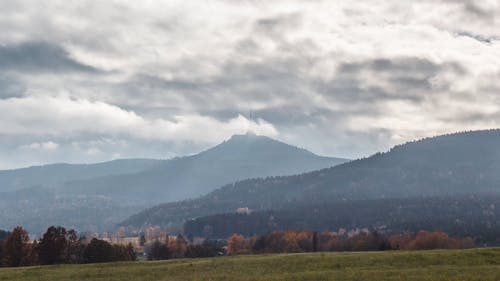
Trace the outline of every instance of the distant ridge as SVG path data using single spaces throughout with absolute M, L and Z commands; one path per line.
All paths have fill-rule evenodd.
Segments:
M 59 164 L 0 172 L 0 200 L 0 228 L 9 229 L 16 225 L 21 224 L 34 232 L 43 231 L 50 225 L 63 225 L 81 230 L 102 231 L 113 227 L 118 222 L 140 210 L 158 203 L 197 198 L 229 183 L 249 178 L 295 174 L 333 166 L 348 160 L 339 158 L 321 157 L 302 149 L 262 136 L 249 134 L 234 136 L 215 147 L 194 155 L 166 160 L 152 160 L 144 159 L 118 160 L 105 163 L 82 165 Z
M 38 187 L 53 188 L 62 186 L 67 181 L 87 179 L 109 175 L 133 173 L 152 168 L 155 165 L 159 164 L 163 160 L 147 159 L 119 159 L 106 162 L 91 164 L 73 164 L 61 163 L 32 166 L 18 169 L 0 170 L 0 192 L 6 192 L 38 186 Z
M 159 205 L 131 217 L 119 225 L 139 227 L 146 225 L 161 225 L 182 224 L 185 220 L 213 214 L 231 212 L 240 207 L 248 207 L 255 210 L 263 210 L 278 209 L 308 202 L 332 204 L 339 202 L 392 198 L 411 198 L 468 194 L 500 194 L 500 130 L 471 131 L 428 138 L 399 145 L 384 153 L 378 153 L 370 157 L 348 162 L 337 166 L 299 175 L 261 179 L 251 179 L 228 185 L 198 199 Z
M 141 203 L 164 202 L 193 198 L 206 194 L 228 183 L 249 178 L 273 176 L 291 175 L 333 166 L 343 163 L 348 159 L 322 157 L 307 151 L 264 136 L 252 134 L 245 135 L 235 135 L 220 144 L 198 154 L 190 156 L 171 159 L 144 171 L 132 174 L 109 176 L 93 179 L 67 183 L 65 192 L 84 194 L 113 196 L 122 200 L 134 200 Z

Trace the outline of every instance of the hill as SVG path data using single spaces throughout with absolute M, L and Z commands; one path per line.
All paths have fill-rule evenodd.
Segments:
M 491 281 L 498 280 L 500 272 L 500 249 L 475 249 L 470 250 L 421 251 L 403 252 L 326 253 L 243 256 L 202 259 L 185 259 L 155 262 L 134 262 L 103 264 L 42 266 L 40 267 L 8 268 L 0 269 L 0 280 L 38 281 L 67 280 L 79 281 L 84 280 L 104 281 L 133 280 L 139 281 L 144 280 L 244 280 L 248 281 L 307 280 L 420 280 Z
M 295 204 L 310 202 L 332 204 L 339 202 L 351 202 L 360 200 L 444 196 L 467 194 L 477 195 L 484 194 L 500 194 L 500 176 L 498 172 L 500 168 L 500 130 L 489 130 L 460 133 L 428 138 L 399 145 L 384 153 L 379 153 L 367 158 L 353 161 L 334 167 L 294 176 L 265 178 L 247 180 L 225 186 L 207 195 L 197 199 L 158 205 L 133 216 L 121 223 L 122 226 L 140 227 L 144 225 L 180 225 L 186 220 L 213 214 L 233 212 L 239 207 L 247 207 L 253 210 L 277 210 Z
M 103 231 L 109 229 L 132 214 L 158 203 L 197 197 L 207 193 L 223 185 L 234 181 L 252 177 L 293 174 L 332 166 L 347 161 L 343 159 L 318 156 L 312 153 L 266 137 L 248 134 L 234 136 L 230 139 L 210 149 L 195 155 L 167 160 L 121 160 L 91 165 L 75 165 L 59 164 L 3 172 L 7 188 L 4 192 L 0 192 L 0 228 L 10 229 L 17 225 L 23 225 L 32 233 L 40 233 L 53 224 L 75 228 L 81 231 Z
M 291 204 L 280 209 L 274 210 L 258 211 L 247 214 L 229 213 L 212 215 L 189 220 L 184 224 L 183 233 L 188 237 L 203 237 L 213 239 L 226 239 L 234 233 L 242 234 L 248 237 L 267 234 L 275 230 L 297 230 L 332 231 L 362 229 L 373 229 L 387 234 L 414 233 L 422 230 L 431 231 L 442 231 L 456 237 L 472 237 L 477 245 L 500 245 L 500 208 L 497 207 L 500 202 L 500 194 L 486 194 L 484 195 L 460 195 L 444 197 L 422 197 L 398 199 L 397 198 L 364 200 L 317 204 L 313 203 Z
M 137 172 L 149 169 L 163 161 L 162 160 L 146 159 L 121 159 L 95 164 L 69 164 L 63 163 L 29 167 L 25 168 L 0 171 L 0 192 L 6 192 L 35 187 L 44 187 L 48 188 L 61 187 L 67 181 L 81 180 L 109 175 L 124 174 Z
M 65 189 L 65 193 L 92 195 L 103 195 L 130 202 L 134 201 L 147 204 L 173 201 L 198 197 L 206 194 L 226 184 L 239 180 L 258 177 L 286 175 L 296 174 L 332 166 L 343 163 L 348 160 L 339 158 L 322 157 L 305 150 L 262 136 L 251 134 L 235 135 L 228 140 L 212 148 L 198 154 L 186 157 L 176 158 L 158 165 L 151 169 L 133 174 L 109 176 L 86 180 L 67 182 Z
M 1 228 L 10 230 L 17 225 L 21 225 L 33 235 L 41 235 L 50 225 L 59 225 L 84 231 L 85 230 L 93 232 L 103 231 L 112 227 L 116 222 L 124 219 L 130 214 L 140 211 L 144 207 L 124 204 L 120 204 L 107 198 L 100 196 L 61 196 L 53 189 L 49 189 L 37 187 L 10 192 L 0 193 L 0 224 Z

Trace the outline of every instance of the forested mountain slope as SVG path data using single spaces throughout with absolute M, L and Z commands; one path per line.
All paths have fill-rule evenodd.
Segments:
M 262 235 L 275 230 L 301 230 L 332 231 L 362 229 L 366 228 L 390 234 L 394 233 L 417 232 L 422 230 L 431 231 L 443 231 L 454 236 L 473 238 L 477 244 L 500 245 L 500 194 L 483 194 L 479 195 L 466 195 L 379 199 L 348 201 L 343 201 L 317 204 L 313 202 L 293 203 L 276 210 L 257 211 L 248 214 L 244 213 L 229 213 L 212 215 L 186 221 L 182 232 L 189 237 L 204 237 L 214 239 L 224 239 L 235 233 L 243 234 L 248 237 L 255 235 Z
M 225 186 L 199 199 L 163 204 L 134 215 L 120 225 L 138 227 L 145 225 L 180 225 L 184 220 L 212 214 L 233 212 L 240 207 L 248 207 L 255 210 L 276 210 L 295 202 L 300 203 L 305 202 L 328 203 L 374 199 L 443 196 L 462 194 L 500 194 L 500 130 L 489 130 L 460 133 L 428 138 L 396 146 L 386 153 L 378 153 L 370 157 L 350 162 L 330 168 L 294 176 L 262 178 L 247 180 Z

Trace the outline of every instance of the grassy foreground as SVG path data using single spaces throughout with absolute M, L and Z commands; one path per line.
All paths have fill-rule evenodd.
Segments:
M 134 280 L 146 281 L 161 280 L 312 280 L 454 280 L 479 280 L 484 281 L 491 280 L 500 281 L 500 249 L 476 249 L 470 250 L 430 251 L 400 252 L 288 254 L 228 257 L 207 259 L 191 259 L 151 262 L 118 263 L 81 265 L 69 265 L 17 268 L 6 268 L 0 269 L 0 280 L 72 281 L 89 280 L 95 281 Z

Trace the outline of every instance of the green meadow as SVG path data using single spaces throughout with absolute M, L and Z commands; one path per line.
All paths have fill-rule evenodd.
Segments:
M 404 252 L 400 251 L 388 252 L 322 253 L 262 255 L 195 259 L 184 259 L 154 262 L 136 262 L 78 265 L 67 265 L 15 268 L 0 268 L 0 280 L 45 281 L 78 281 L 82 280 L 103 281 L 128 280 L 148 281 L 159 280 L 286 280 L 337 280 L 341 281 L 358 280 L 465 280 L 496 281 L 500 280 L 500 249 L 489 248 L 489 249 L 420 251 Z

